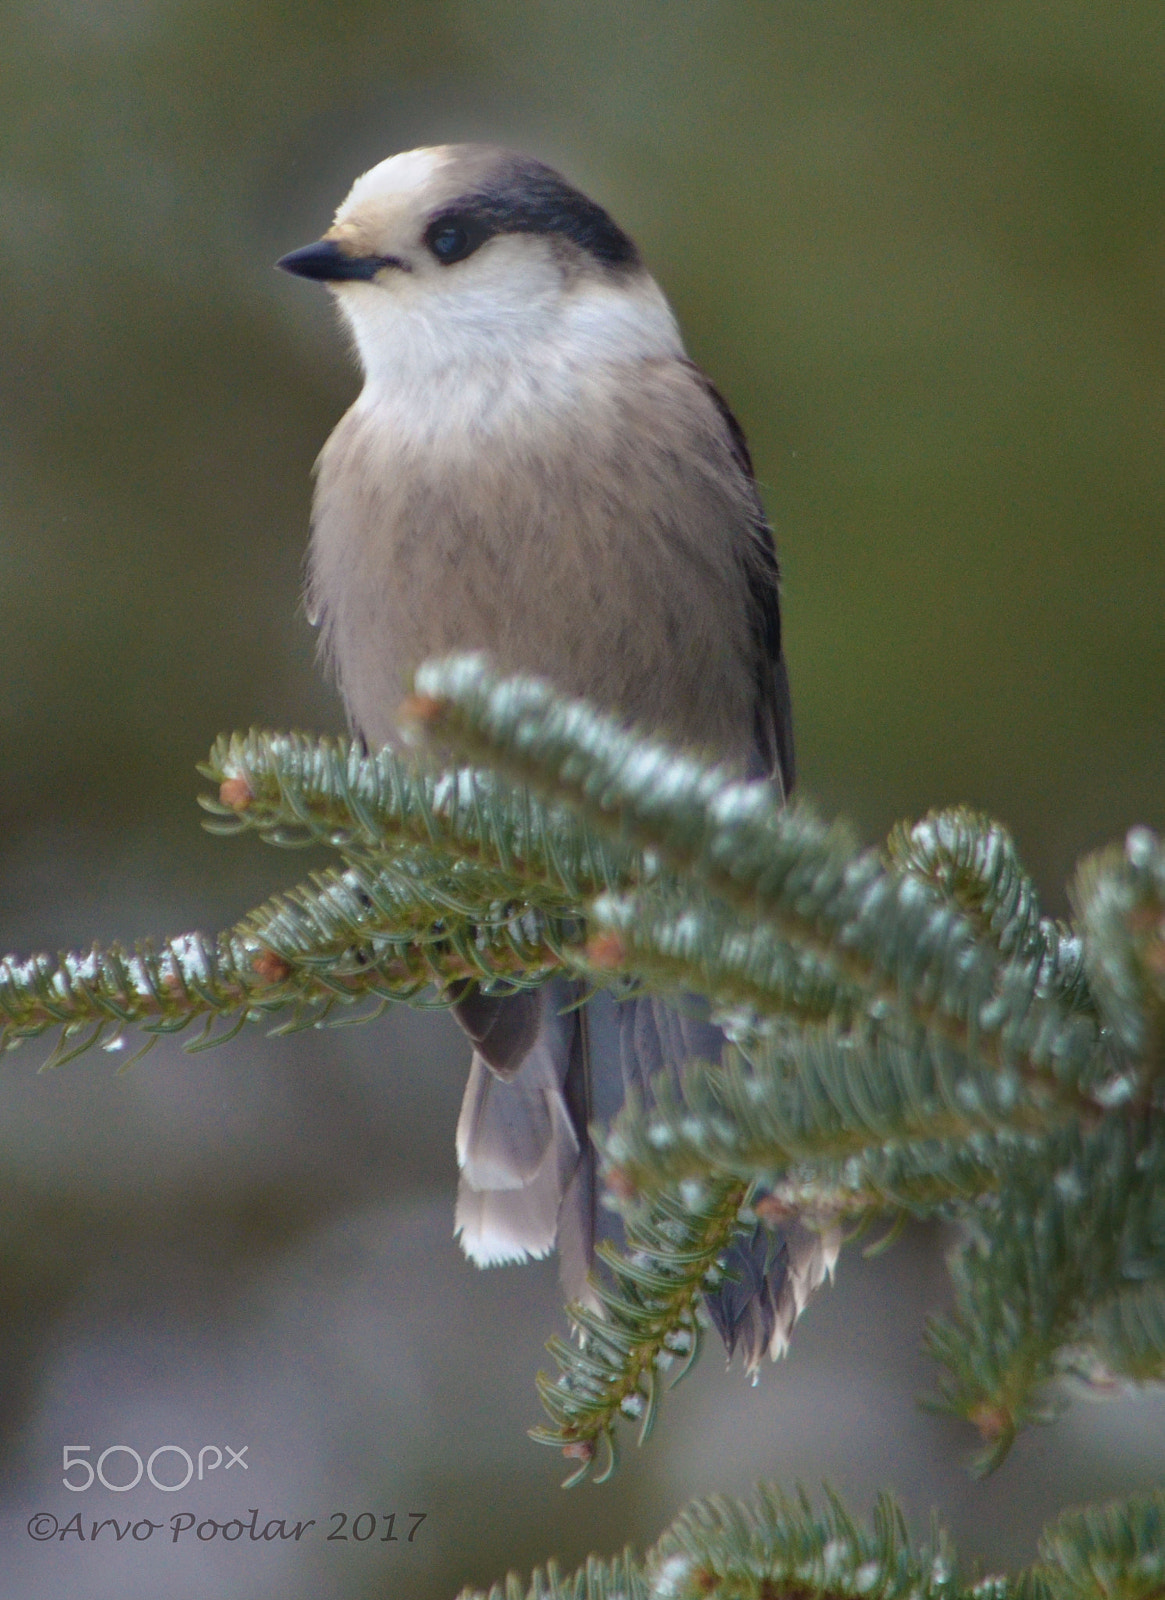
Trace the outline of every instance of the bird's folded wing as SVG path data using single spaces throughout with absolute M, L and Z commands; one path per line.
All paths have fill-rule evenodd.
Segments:
M 508 1078 L 517 1072 L 537 1040 L 542 1019 L 543 999 L 541 992 L 528 990 L 502 995 L 482 993 L 475 982 L 468 986 L 452 1006 L 453 1014 L 491 1071 L 501 1077 Z

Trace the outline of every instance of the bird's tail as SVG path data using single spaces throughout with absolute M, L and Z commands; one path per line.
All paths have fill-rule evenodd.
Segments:
M 596 1159 L 590 1129 L 606 1130 L 632 1091 L 649 1106 L 662 1073 L 674 1081 L 690 1060 L 719 1061 L 725 1038 L 696 1001 L 676 1006 L 644 994 L 621 998 L 602 990 L 586 999 L 579 983 L 558 978 L 537 991 L 502 998 L 471 994 L 453 1009 L 476 1045 L 458 1127 L 457 1144 L 461 1174 L 455 1227 L 467 1255 L 480 1266 L 544 1255 L 557 1243 L 563 1287 L 568 1299 L 597 1305 L 592 1279 L 598 1237 L 620 1238 L 618 1218 L 597 1206 Z M 725 1254 L 721 1284 L 705 1296 L 707 1309 L 731 1356 L 738 1348 L 750 1370 L 765 1356 L 783 1355 L 794 1322 L 834 1265 L 838 1240 L 790 1218 L 737 1239 Z

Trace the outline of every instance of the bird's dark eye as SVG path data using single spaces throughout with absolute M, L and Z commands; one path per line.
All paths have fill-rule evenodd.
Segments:
M 476 219 L 463 216 L 445 215 L 434 220 L 426 231 L 425 239 L 428 246 L 440 263 L 450 265 L 463 260 L 474 252 L 488 238 L 488 232 Z

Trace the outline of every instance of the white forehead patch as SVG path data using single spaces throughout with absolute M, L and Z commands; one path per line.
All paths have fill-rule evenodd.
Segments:
M 424 189 L 448 158 L 444 147 L 417 149 L 397 154 L 382 161 L 357 178 L 336 214 L 336 222 L 342 222 L 357 208 L 368 201 L 407 195 Z

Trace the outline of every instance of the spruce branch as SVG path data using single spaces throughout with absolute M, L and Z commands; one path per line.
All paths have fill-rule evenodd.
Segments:
M 1043 1532 L 1040 1542 L 1040 1562 L 1036 1570 L 1046 1583 L 1052 1600 L 1159 1600 L 1165 1592 L 1165 1490 L 1064 1513 Z
M 622 1420 L 650 1432 L 669 1365 L 690 1366 L 700 1348 L 702 1294 L 717 1281 L 743 1232 L 797 1218 L 811 1227 L 906 1214 L 960 1219 L 972 1236 L 956 1267 L 957 1313 L 931 1329 L 945 1406 L 978 1425 L 994 1465 L 1020 1425 L 1052 1414 L 1051 1382 L 1069 1371 L 1107 1385 L 1165 1377 L 1165 1137 L 1161 1130 L 1165 1029 L 1165 848 L 1145 829 L 1081 867 L 1072 929 L 1049 922 L 1004 830 L 968 810 L 940 813 L 895 834 L 881 855 L 768 792 L 624 732 L 608 719 L 529 680 L 496 681 L 480 661 L 460 659 L 424 669 L 411 713 L 427 738 L 504 773 L 422 771 L 388 752 L 372 758 L 344 741 L 255 733 L 218 741 L 204 770 L 217 785 L 210 826 L 288 845 L 317 841 L 336 853 L 338 865 L 267 901 L 221 935 L 0 963 L 0 1044 L 60 1029 L 55 1064 L 139 1025 L 147 1038 L 204 1023 L 193 1049 L 231 1036 L 248 1020 L 279 1021 L 278 1032 L 376 1013 L 389 1003 L 448 1004 L 469 980 L 503 992 L 541 983 L 557 972 L 662 992 L 705 995 L 734 1045 L 719 1064 L 693 1066 L 626 1109 L 605 1140 L 609 1178 L 628 1230 L 625 1252 L 606 1251 L 597 1313 L 574 1308 L 579 1343 L 554 1342 L 557 1378 L 540 1380 L 549 1422 L 537 1435 L 579 1463 L 574 1476 L 607 1476 Z M 1020 1581 L 1034 1600 L 1048 1581 L 1034 1570 Z
M 570 948 L 581 939 L 581 919 L 501 900 L 452 905 L 454 897 L 444 885 L 415 871 L 412 864 L 376 872 L 355 864 L 313 875 L 310 881 L 275 897 L 247 915 L 238 926 L 239 933 L 262 951 L 271 951 L 294 972 L 310 973 L 342 997 L 354 986 L 365 991 L 369 967 L 412 976 L 418 997 L 426 984 L 446 988 L 450 979 L 475 977 L 495 987 L 534 987 L 565 966 Z
M 648 1585 L 640 1563 L 628 1547 L 622 1555 L 606 1562 L 593 1555 L 575 1573 L 563 1574 L 554 1561 L 548 1562 L 545 1569 L 535 1569 L 528 1586 L 512 1571 L 502 1582 L 491 1585 L 488 1591 L 462 1590 L 457 1600 L 650 1600 Z
M 1084 1371 L 1079 1346 L 1103 1367 L 1106 1356 L 1126 1371 L 1139 1360 L 1120 1344 L 1124 1318 L 1135 1313 L 1121 1298 L 1129 1291 L 1165 1290 L 1165 1130 L 1113 1117 L 1087 1134 L 1076 1129 L 1011 1163 L 995 1204 L 975 1215 L 973 1237 L 951 1267 L 957 1296 L 953 1321 L 932 1320 L 927 1341 L 944 1368 L 940 1381 L 941 1407 L 976 1424 L 986 1441 L 976 1468 L 991 1471 L 1002 1460 L 1021 1425 L 1051 1420 L 1057 1409 L 1046 1387 L 1062 1370 Z M 1162 1368 L 1151 1366 L 1152 1322 L 1126 1330 L 1157 1378 Z
M 1085 860 L 1079 868 L 1073 897 L 1084 938 L 1084 963 L 1105 1022 L 1128 1052 L 1143 1061 L 1154 1078 L 1165 1076 L 1165 847 L 1147 828 L 1135 828 L 1129 832 L 1123 851 L 1113 847 Z
M 690 1503 L 678 1516 L 641 1563 L 629 1549 L 609 1563 L 592 1556 L 576 1573 L 564 1577 L 553 1563 L 535 1572 L 527 1585 L 513 1573 L 487 1591 L 463 1591 L 458 1600 L 1159 1600 L 1165 1589 L 1165 1492 L 1061 1514 L 1041 1535 L 1038 1562 L 1012 1577 L 1001 1575 L 978 1579 L 959 1572 L 951 1539 L 936 1521 L 925 1543 L 912 1542 L 901 1510 L 889 1495 L 878 1496 L 869 1523 L 856 1520 L 828 1487 L 816 1507 L 802 1488 L 789 1495 L 773 1485 L 760 1485 L 749 1502 L 719 1496 Z
M 875 852 L 859 850 L 847 830 L 824 825 L 803 805 L 782 806 L 766 785 L 732 781 L 727 774 L 632 733 L 584 703 L 564 699 L 539 680 L 495 677 L 481 657 L 463 656 L 423 667 L 411 711 L 418 738 L 503 772 L 553 801 L 569 803 L 594 828 L 622 843 L 657 853 L 670 870 L 703 883 L 714 895 L 750 916 L 773 923 L 790 943 L 838 967 L 840 975 L 924 1026 L 938 1030 L 998 1066 L 1018 1069 L 1052 1096 L 1086 1096 L 1107 1081 L 1109 1065 L 1098 1050 L 1097 1025 L 1089 1010 L 1045 991 L 1036 959 L 1001 962 L 999 950 L 980 936 L 964 912 L 910 872 L 886 868 Z
M 316 842 L 338 851 L 346 861 L 363 861 L 379 868 L 412 860 L 419 875 L 430 877 L 449 872 L 466 881 L 468 894 L 490 884 L 512 898 L 516 891 L 541 904 L 571 908 L 605 891 L 634 883 L 645 870 L 638 854 L 601 838 L 561 809 L 532 804 L 529 795 L 482 772 L 426 773 L 388 749 L 371 756 L 349 740 L 255 731 L 218 738 L 200 772 L 219 786 L 217 794 L 199 800 L 214 820 L 207 827 L 221 833 L 255 832 L 267 842 L 291 848 Z
M 783 1016 L 802 1023 L 831 1021 L 844 1026 L 854 1018 L 863 1000 L 860 991 L 840 977 L 833 965 L 785 940 L 771 923 L 745 917 L 692 886 L 653 885 L 634 894 L 603 894 L 588 909 L 590 936 L 586 952 L 592 969 L 632 972 L 642 984 L 667 992 L 693 992 L 712 997 L 721 1012 L 739 1010 L 768 1019 Z
M 891 864 L 916 876 L 958 905 L 984 937 L 991 939 L 1001 954 L 1038 962 L 1040 979 L 1045 992 L 1058 992 L 1073 1009 L 1095 1010 L 1084 967 L 1082 941 L 1078 935 L 1041 915 L 1035 885 L 1022 866 L 1011 834 L 992 818 L 962 807 L 933 812 L 914 825 L 898 824 L 887 839 L 886 856 Z
M 1032 1101 L 1018 1075 L 992 1072 L 932 1036 L 920 1033 L 904 1040 L 891 1031 L 847 1034 L 817 1027 L 758 1038 L 726 1054 L 721 1066 L 686 1072 L 679 1093 L 664 1085 L 650 1109 L 626 1107 L 605 1142 L 604 1152 L 623 1190 L 649 1196 L 662 1186 L 710 1172 L 780 1189 L 797 1166 L 872 1162 L 888 1175 L 887 1157 L 899 1151 L 911 1153 L 906 1169 L 918 1176 L 929 1166 L 939 1184 L 951 1150 L 984 1135 L 1029 1136 L 1046 1132 L 1064 1117 L 1063 1110 Z M 960 1161 L 951 1195 L 966 1197 L 969 1168 Z M 981 1165 L 988 1149 L 981 1143 L 974 1161 Z M 840 1209 L 852 1204 L 839 1196 Z
M 23 960 L 10 956 L 0 959 L 0 1045 L 6 1048 L 59 1028 L 59 1044 L 44 1066 L 58 1066 L 97 1044 L 120 1049 L 126 1026 L 136 1026 L 153 1036 L 181 1031 L 200 1018 L 208 1025 L 198 1043 L 208 1042 L 214 1019 L 238 1015 L 240 1022 L 300 1001 L 311 1003 L 310 989 L 288 993 L 287 974 L 275 957 L 264 965 L 261 951 L 227 935 L 216 939 L 194 933 L 165 941 L 158 950 L 144 941 L 130 953 L 119 945 L 63 954 L 56 963 L 42 954 Z
M 645 1443 L 653 1427 L 662 1389 L 672 1368 L 671 1387 L 687 1374 L 698 1356 L 703 1335 L 701 1297 L 720 1277 L 719 1261 L 740 1227 L 739 1214 L 747 1192 L 741 1183 L 693 1183 L 657 1196 L 653 1205 L 628 1222 L 624 1250 L 599 1246 L 606 1272 L 594 1284 L 601 1311 L 576 1304 L 569 1309 L 578 1343 L 553 1336 L 546 1347 L 560 1369 L 557 1378 L 538 1374 L 538 1389 L 551 1426 L 531 1430 L 532 1439 L 559 1449 L 579 1464 L 566 1483 L 573 1486 L 599 1467 L 598 1482 L 609 1476 L 616 1462 L 616 1425 L 622 1417 L 638 1424 L 638 1443 Z M 599 1445 L 605 1448 L 605 1460 L 599 1461 Z
M 824 1506 L 816 1510 L 802 1489 L 793 1498 L 770 1486 L 760 1486 L 751 1505 L 718 1497 L 692 1503 L 674 1522 L 648 1556 L 649 1593 L 660 1600 L 772 1600 L 781 1595 L 802 1600 L 937 1600 L 955 1593 L 948 1542 L 936 1529 L 934 1545 L 913 1551 L 902 1512 L 888 1495 L 878 1496 L 870 1527 L 855 1522 L 836 1495 L 826 1489 Z
M 188 1048 L 198 1049 L 230 1039 L 244 1023 L 293 1012 L 279 1032 L 326 1022 L 337 1005 L 378 1002 L 362 1021 L 392 1002 L 447 1004 L 449 985 L 472 977 L 500 987 L 529 987 L 562 968 L 581 933 L 579 919 L 490 901 L 471 914 L 451 912 L 432 884 L 403 872 L 376 873 L 356 865 L 319 874 L 252 911 L 233 928 L 212 938 L 195 932 L 164 941 L 158 949 L 143 941 L 131 952 L 117 944 L 83 953 L 0 959 L 0 1049 L 60 1029 L 59 1045 L 44 1065 L 57 1067 L 97 1044 L 120 1049 L 127 1027 L 139 1027 L 149 1036 L 181 1032 L 200 1019 L 205 1030 Z M 214 1022 L 233 1018 L 234 1029 L 215 1035 Z
M 1086 1375 L 1092 1387 L 1108 1386 L 1116 1392 L 1123 1382 L 1140 1383 L 1165 1381 L 1165 1281 L 1157 1280 L 1122 1288 L 1088 1316 L 1081 1332 Z

